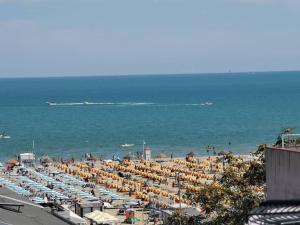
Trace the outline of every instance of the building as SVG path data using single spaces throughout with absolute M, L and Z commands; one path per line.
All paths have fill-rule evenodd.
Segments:
M 31 166 L 35 164 L 35 154 L 33 153 L 21 153 L 20 155 L 19 153 L 18 160 L 21 166 L 22 165 L 27 166 Z
M 300 134 L 283 134 L 281 138 L 282 142 L 275 146 L 267 148 L 265 153 L 266 159 L 266 177 L 267 191 L 266 196 L 267 200 L 274 201 L 274 200 L 287 201 L 292 200 L 290 201 L 300 200 L 300 180 L 298 179 L 300 175 L 300 143 L 298 143 L 300 139 Z
M 11 191 L 4 187 L 1 187 L 0 190 L 0 224 L 11 225 L 43 225 L 47 224 L 52 225 L 67 225 L 71 224 L 51 214 L 51 212 L 45 208 L 44 208 L 29 201 L 16 193 Z M 3 206 L 5 204 L 15 204 L 21 204 L 22 206 L 19 210 L 15 210 L 15 207 L 9 206 L 11 207 Z
M 259 207 L 255 209 L 250 213 L 249 222 L 250 225 L 259 224 L 265 225 L 272 224 L 300 224 L 300 170 L 300 134 L 282 134 L 280 141 L 276 146 L 267 147 L 265 152 L 266 162 L 266 201 L 262 203 Z
M 266 153 L 266 158 L 267 192 L 267 200 L 300 200 L 300 178 L 299 180 L 300 172 L 300 147 L 280 148 L 273 147 L 271 148 L 267 148 Z
M 147 160 L 151 160 L 151 149 L 149 147 L 145 147 L 144 150 L 144 159 Z

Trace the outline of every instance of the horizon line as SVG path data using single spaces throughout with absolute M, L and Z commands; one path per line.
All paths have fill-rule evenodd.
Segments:
M 69 75 L 71 76 L 65 75 L 57 75 L 37 76 L 26 76 L 4 77 L 0 77 L 0 79 L 40 79 L 59 78 L 81 78 L 102 77 L 133 77 L 142 76 L 140 77 L 147 76 L 168 76 L 173 75 L 177 76 L 188 75 L 219 75 L 240 74 L 248 74 L 269 73 L 278 73 L 287 72 L 291 73 L 296 72 L 300 72 L 300 70 L 268 70 L 264 71 L 246 71 L 226 72 L 200 72 L 180 73 L 144 73 L 138 74 L 140 73 L 124 74 L 111 74 L 85 75 Z

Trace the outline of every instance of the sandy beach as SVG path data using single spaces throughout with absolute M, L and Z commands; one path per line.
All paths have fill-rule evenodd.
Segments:
M 190 156 L 185 158 L 160 158 L 149 160 L 126 160 L 120 161 L 104 160 L 100 161 L 88 159 L 84 161 L 73 161 L 72 159 L 61 162 L 49 162 L 45 165 L 39 165 L 29 168 L 20 167 L 16 166 L 11 173 L 2 174 L 1 182 L 5 185 L 13 187 L 23 195 L 27 195 L 32 201 L 36 201 L 43 204 L 47 201 L 53 201 L 71 211 L 75 213 L 75 207 L 74 202 L 78 202 L 82 204 L 95 202 L 100 200 L 104 204 L 101 208 L 103 211 L 118 219 L 120 225 L 134 219 L 135 224 L 154 224 L 163 223 L 162 212 L 167 210 L 190 209 L 199 214 L 205 214 L 200 205 L 193 205 L 191 201 L 185 197 L 187 192 L 195 193 L 201 190 L 204 185 L 211 184 L 218 185 L 216 178 L 222 175 L 226 163 L 222 160 L 224 156 L 208 156 L 202 157 Z M 244 161 L 246 165 L 252 158 L 250 155 L 241 155 L 237 159 Z

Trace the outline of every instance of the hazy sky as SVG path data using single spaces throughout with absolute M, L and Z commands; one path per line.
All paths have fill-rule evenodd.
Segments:
M 293 70 L 300 70 L 300 0 L 0 0 L 0 77 L 29 76 L 60 76 L 83 75 L 134 74 L 182 73 L 194 73 L 240 71 Z

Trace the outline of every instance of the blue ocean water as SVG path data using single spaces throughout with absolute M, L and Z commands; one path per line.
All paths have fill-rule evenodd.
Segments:
M 143 138 L 154 152 L 164 151 L 180 157 L 191 150 L 200 155 L 206 154 L 206 145 L 214 145 L 216 150 L 230 150 L 241 153 L 248 153 L 262 143 L 273 143 L 281 129 L 288 126 L 300 127 L 300 76 L 300 72 L 259 73 L 190 75 L 132 76 L 55 78 L 0 79 L 0 131 L 6 131 L 12 139 L 0 140 L 0 158 L 8 158 L 32 148 L 32 140 L 35 141 L 35 153 L 56 156 L 62 155 L 80 157 L 86 152 L 91 152 L 109 158 L 114 153 L 124 154 L 141 150 Z M 99 104 L 89 105 L 47 106 L 48 101 L 59 103 L 93 102 Z M 120 150 L 119 145 L 124 143 L 132 143 L 136 145 L 130 150 Z M 210 101 L 212 105 L 200 105 Z

